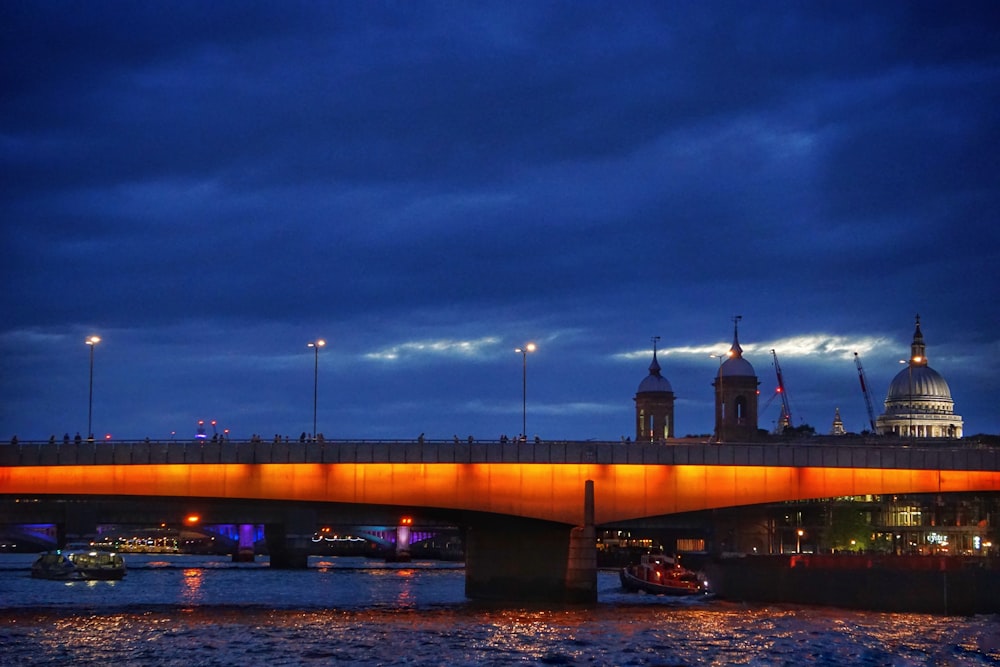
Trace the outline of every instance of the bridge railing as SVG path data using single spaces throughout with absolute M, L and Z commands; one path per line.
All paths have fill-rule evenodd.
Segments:
M 828 440 L 793 443 L 745 443 L 741 444 L 670 441 L 657 443 L 581 441 L 499 442 L 471 441 L 330 440 L 323 442 L 197 441 L 104 441 L 73 443 L 26 442 L 0 446 L 0 466 L 227 464 L 323 463 L 510 463 L 628 465 L 713 465 L 961 470 L 1000 470 L 1000 449 L 937 443 L 914 446 L 897 443 L 832 442 Z

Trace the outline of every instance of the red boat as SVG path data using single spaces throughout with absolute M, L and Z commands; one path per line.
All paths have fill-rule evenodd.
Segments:
M 653 554 L 646 554 L 641 556 L 640 564 L 632 564 L 621 569 L 620 576 L 622 587 L 629 591 L 644 591 L 652 594 L 675 595 L 693 595 L 707 593 L 706 582 L 700 580 L 696 573 L 681 566 L 674 558 Z

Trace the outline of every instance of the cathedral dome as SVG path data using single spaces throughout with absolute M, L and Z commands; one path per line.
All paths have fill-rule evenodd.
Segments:
M 944 378 L 936 371 L 930 367 L 913 365 L 912 368 L 905 368 L 897 374 L 890 384 L 885 402 L 908 401 L 911 395 L 916 399 L 925 400 L 952 400 L 950 389 Z
M 891 381 L 884 403 L 885 411 L 877 420 L 877 430 L 882 434 L 895 434 L 899 436 L 957 438 L 962 437 L 963 419 L 954 412 L 954 405 L 949 386 L 942 376 L 928 365 L 926 347 L 917 316 L 910 357 L 905 366 Z

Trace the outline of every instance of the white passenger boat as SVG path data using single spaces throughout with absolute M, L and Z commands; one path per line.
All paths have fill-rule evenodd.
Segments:
M 119 553 L 95 549 L 83 549 L 81 550 L 55 550 L 42 553 L 32 566 L 31 577 L 55 580 L 120 580 L 126 575 L 126 564 Z

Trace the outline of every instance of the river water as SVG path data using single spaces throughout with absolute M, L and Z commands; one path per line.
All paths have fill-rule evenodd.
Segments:
M 206 556 L 127 555 L 128 575 L 118 582 L 61 582 L 30 579 L 32 555 L 0 554 L 0 665 L 268 665 L 558 665 L 1000 665 L 1000 616 L 950 617 L 916 614 L 893 614 L 773 605 L 748 605 L 718 600 L 670 599 L 621 591 L 616 572 L 599 572 L 599 603 L 588 607 L 482 604 L 464 598 L 464 569 L 451 563 L 388 564 L 359 558 L 311 558 L 309 570 L 270 570 L 265 562 L 233 565 L 227 558 Z

